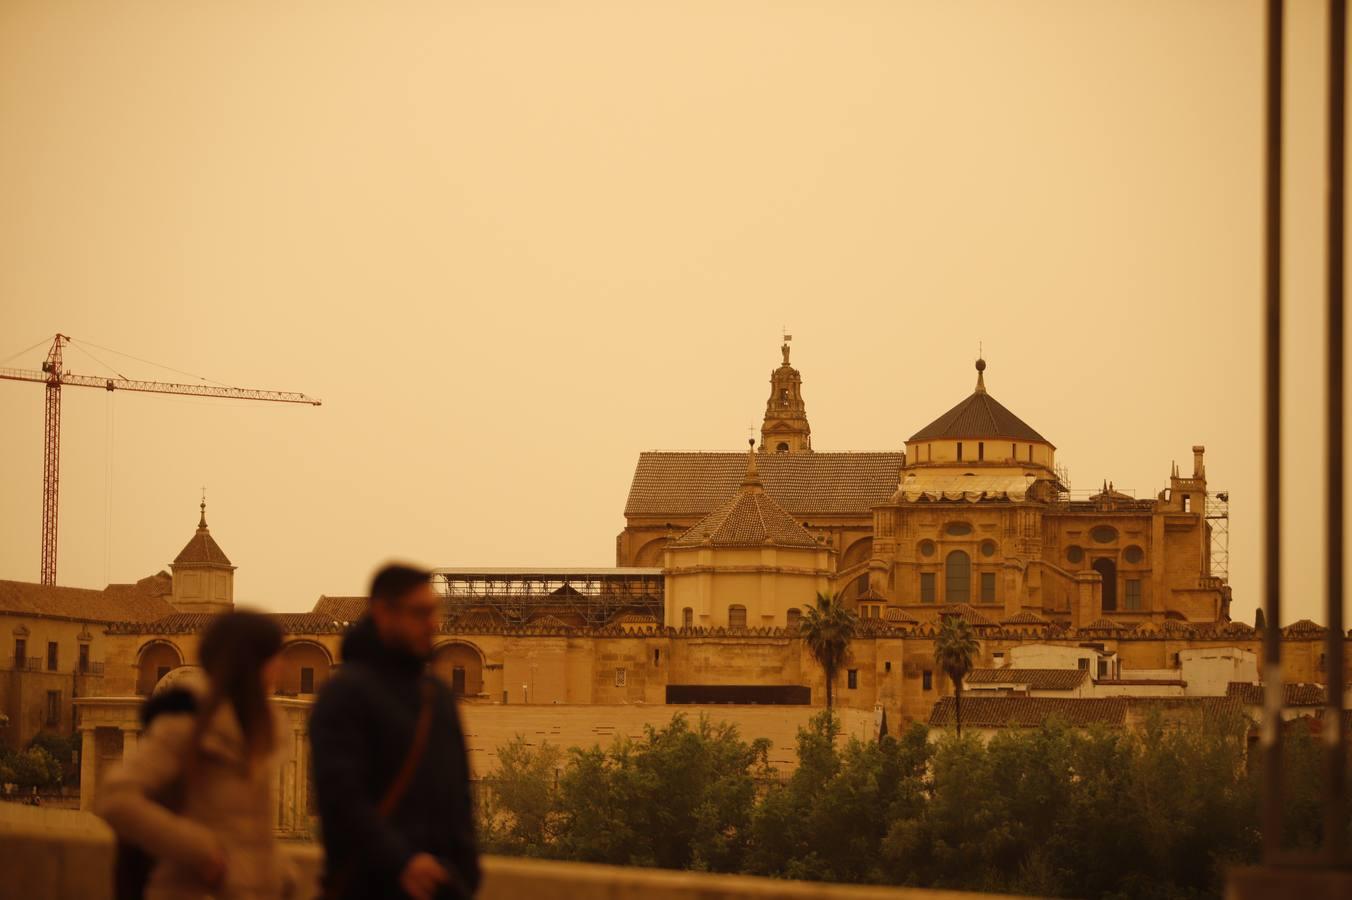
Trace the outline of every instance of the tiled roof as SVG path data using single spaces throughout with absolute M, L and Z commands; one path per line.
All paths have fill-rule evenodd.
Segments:
M 546 614 L 533 619 L 528 623 L 530 627 L 558 629 L 568 629 L 572 627 L 561 619 L 551 614 Z
M 901 623 L 918 624 L 920 620 L 902 608 L 893 606 L 886 609 L 883 617 L 885 621 L 896 623 Z
M 174 565 L 210 565 L 231 566 L 230 561 L 219 546 L 205 526 L 199 526 L 195 533 L 174 560 Z
M 1090 631 L 1114 631 L 1124 629 L 1122 625 L 1105 617 L 1096 620 L 1087 625 L 1082 626 L 1081 630 Z
M 688 548 L 704 546 L 725 547 L 753 547 L 769 544 L 788 547 L 817 549 L 820 545 L 791 515 L 764 490 L 753 453 L 751 466 L 737 492 L 670 544 L 671 548 Z
M 1323 685 L 1311 683 L 1284 683 L 1283 688 L 1283 706 L 1289 707 L 1322 706 L 1326 703 L 1326 689 Z M 1245 706 L 1262 706 L 1264 702 L 1265 685 L 1258 683 L 1230 682 L 1227 687 L 1227 696 L 1239 698 Z
M 1308 619 L 1301 619 L 1281 629 L 1283 636 L 1290 637 L 1296 635 L 1323 635 L 1327 629 Z
M 1080 686 L 1084 682 L 1087 672 L 1078 668 L 1072 669 L 993 668 L 975 668 L 968 673 L 966 680 L 969 684 L 1014 684 L 1025 685 L 1032 690 L 1072 690 Z
M 1185 723 L 1200 714 L 1203 720 L 1212 721 L 1239 720 L 1243 713 L 1242 704 L 1235 697 L 1194 696 L 1190 697 L 1127 697 L 1130 715 L 1133 719 L 1144 720 L 1157 711 L 1166 722 Z
M 174 609 L 166 598 L 172 593 L 172 581 L 166 573 L 161 572 L 132 584 L 114 584 L 100 590 L 0 580 L 0 613 L 31 616 L 43 616 L 93 622 L 149 621 L 171 614 Z
M 1005 625 L 1046 625 L 1050 624 L 1050 620 L 1032 611 L 1023 610 L 1013 616 L 1000 620 L 1000 624 Z
M 1040 434 L 988 394 L 980 381 L 977 390 L 957 405 L 912 436 L 910 441 L 974 438 L 999 438 L 1048 443 Z
M 125 623 L 115 624 L 109 628 L 109 633 L 124 634 L 189 634 L 202 632 L 216 615 L 209 613 L 189 613 L 176 612 L 148 622 Z M 278 613 L 270 615 L 278 624 L 284 634 L 328 634 L 341 633 L 349 623 L 311 612 L 307 613 Z
M 1093 724 L 1120 726 L 1125 725 L 1128 707 L 1128 698 L 1070 698 L 986 697 L 965 694 L 962 703 L 962 722 L 964 726 L 996 728 L 1007 727 L 1038 727 L 1053 717 L 1073 726 L 1085 726 Z M 954 697 L 942 697 L 934 704 L 929 721 L 931 727 L 943 727 L 955 724 Z
M 899 452 L 871 452 L 861 453 L 815 452 L 791 454 L 759 454 L 758 464 L 765 491 L 797 519 L 811 521 L 813 516 L 866 514 L 872 506 L 886 502 L 898 486 L 903 454 Z M 625 508 L 626 517 L 653 516 L 689 517 L 707 514 L 737 490 L 746 469 L 746 454 L 737 452 L 682 452 L 652 451 L 640 453 Z
M 963 618 L 969 625 L 982 627 L 998 625 L 997 621 L 969 604 L 948 604 L 938 608 L 931 613 L 927 610 L 920 613 L 922 620 L 938 624 L 944 617 L 955 616 Z
M 316 603 L 312 611 L 316 614 L 330 618 L 349 622 L 356 621 L 365 613 L 368 603 L 368 597 L 348 596 L 321 596 Z

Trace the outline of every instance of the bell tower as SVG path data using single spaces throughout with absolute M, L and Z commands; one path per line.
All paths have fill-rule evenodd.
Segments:
M 770 374 L 771 389 L 762 426 L 762 435 L 759 450 L 763 453 L 800 453 L 811 452 L 810 429 L 801 392 L 801 374 L 789 364 L 791 335 L 785 334 L 781 350 L 783 357 L 782 365 Z

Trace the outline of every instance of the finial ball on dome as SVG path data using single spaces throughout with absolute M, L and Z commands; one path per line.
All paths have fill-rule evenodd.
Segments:
M 984 372 L 987 366 L 986 361 L 982 358 L 978 358 L 975 364 L 975 367 L 978 372 Z

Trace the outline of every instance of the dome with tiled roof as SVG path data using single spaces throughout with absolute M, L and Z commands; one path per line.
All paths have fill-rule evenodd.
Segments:
M 818 542 L 782 506 L 766 493 L 757 469 L 757 457 L 754 448 L 749 452 L 747 470 L 738 492 L 700 520 L 670 544 L 671 548 L 724 547 L 752 547 L 771 545 L 786 547 L 818 549 Z
M 947 412 L 913 435 L 909 441 L 964 439 L 1002 439 L 1050 444 L 1042 435 L 988 394 L 984 382 L 985 360 L 978 359 L 976 365 L 978 376 L 976 388 L 972 394 Z

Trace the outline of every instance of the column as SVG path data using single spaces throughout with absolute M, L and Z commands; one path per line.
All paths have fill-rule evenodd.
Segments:
M 92 808 L 94 789 L 96 761 L 96 748 L 95 731 L 92 726 L 85 726 L 80 729 L 82 742 L 81 746 L 80 769 L 80 809 L 85 812 Z
M 124 725 L 119 728 L 122 733 L 122 758 L 126 759 L 138 746 L 140 730 L 137 726 L 131 725 Z

